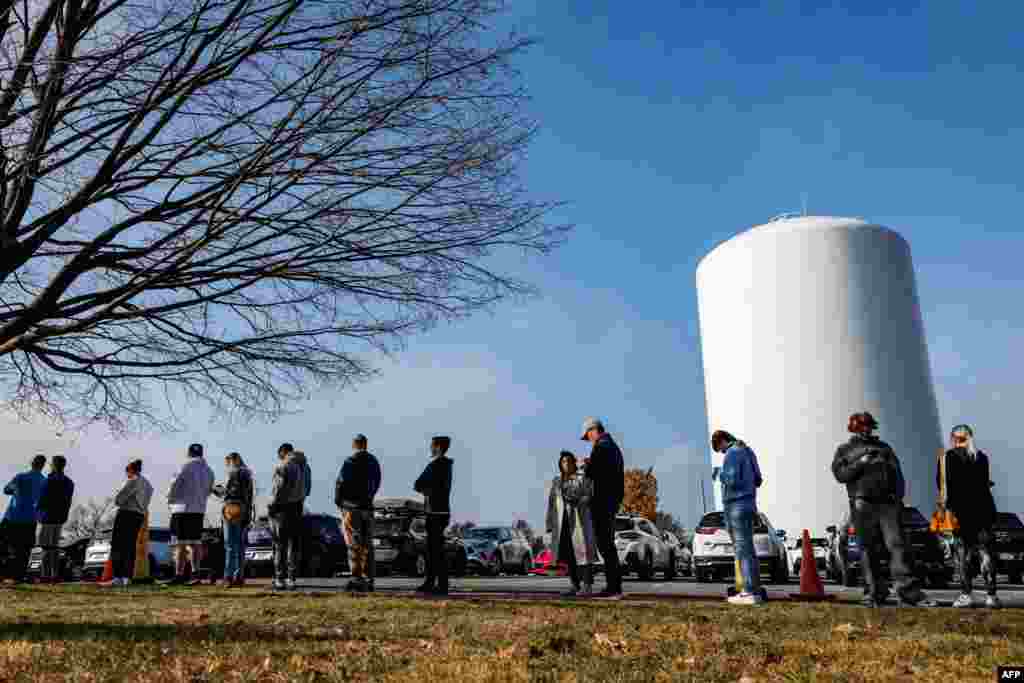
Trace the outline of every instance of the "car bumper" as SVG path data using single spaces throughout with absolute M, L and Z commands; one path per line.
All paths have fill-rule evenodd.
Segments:
M 693 561 L 694 568 L 700 570 L 708 570 L 721 571 L 723 570 L 734 571 L 736 561 L 734 556 L 711 556 L 709 557 L 696 557 Z M 768 557 L 758 557 L 759 567 L 762 572 L 769 571 L 775 568 L 776 559 Z

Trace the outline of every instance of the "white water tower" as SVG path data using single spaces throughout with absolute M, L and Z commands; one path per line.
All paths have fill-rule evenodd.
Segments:
M 907 502 L 929 517 L 935 502 L 935 461 L 942 439 L 909 244 L 893 230 L 858 219 L 802 216 L 784 217 L 746 231 L 713 249 L 699 264 L 696 274 L 709 431 L 724 429 L 746 441 L 756 452 L 765 479 L 757 503 L 777 528 L 792 532 L 807 528 L 817 536 L 849 510 L 845 488 L 834 480 L 830 467 L 837 445 L 850 437 L 846 430 L 849 414 L 867 410 L 880 422 L 879 435 L 894 447 L 907 481 Z M 721 510 L 720 484 L 714 483 L 716 508 Z M 712 454 L 713 466 L 721 465 L 721 455 Z

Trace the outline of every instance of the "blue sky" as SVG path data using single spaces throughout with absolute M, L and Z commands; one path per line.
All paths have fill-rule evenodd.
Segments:
M 1015 429 L 1016 407 L 1024 402 L 1017 351 L 1022 324 L 1024 234 L 1015 220 L 1020 208 L 1024 53 L 1019 47 L 1024 7 L 1005 4 L 901 3 L 902 11 L 865 12 L 862 4 L 789 3 L 722 9 L 654 2 L 640 10 L 625 3 L 517 3 L 499 28 L 536 35 L 542 42 L 517 61 L 533 98 L 532 109 L 543 128 L 522 170 L 536 196 L 568 202 L 552 219 L 578 226 L 565 247 L 541 259 L 502 258 L 503 266 L 538 284 L 543 295 L 413 339 L 404 354 L 380 362 L 381 377 L 353 393 L 320 395 L 275 425 L 211 426 L 197 413 L 184 434 L 116 442 L 94 429 L 81 441 L 79 474 L 90 496 L 111 490 L 130 456 L 146 457 L 159 491 L 193 438 L 217 455 L 239 449 L 268 485 L 274 449 L 284 439 L 306 447 L 317 479 L 312 508 L 329 509 L 331 483 L 353 432 L 365 432 L 384 464 L 384 493 L 404 495 L 427 456 L 426 440 L 435 432 L 451 433 L 456 464 L 455 518 L 500 522 L 523 516 L 538 526 L 544 518 L 543 488 L 561 448 L 585 451 L 575 436 L 584 415 L 602 415 L 624 442 L 628 465 L 653 466 L 660 477 L 663 506 L 691 527 L 700 511 L 698 478 L 706 474 L 706 432 L 694 279 L 695 264 L 715 244 L 784 211 L 798 211 L 805 196 L 809 213 L 860 216 L 897 229 L 911 243 L 944 430 L 961 420 L 975 425 L 980 446 L 992 454 L 1000 508 L 1024 513 L 1024 500 L 1008 483 L 1024 476 Z M 7 426 L 2 469 L 15 473 L 36 447 L 54 442 L 45 428 Z

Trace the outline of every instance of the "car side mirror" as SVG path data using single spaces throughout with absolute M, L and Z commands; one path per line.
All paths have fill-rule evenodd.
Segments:
M 830 534 L 834 534 L 837 532 L 837 528 L 835 525 L 831 525 L 827 527 L 826 528 L 826 532 Z

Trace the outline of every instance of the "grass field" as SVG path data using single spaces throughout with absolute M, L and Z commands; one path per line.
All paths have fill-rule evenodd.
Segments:
M 993 681 L 996 664 L 1024 663 L 1024 611 L 888 609 L 872 612 L 854 606 L 775 603 L 750 610 L 713 602 L 605 603 L 518 603 L 456 600 L 433 601 L 371 596 L 269 594 L 257 589 L 181 589 L 135 588 L 125 591 L 87 587 L 32 587 L 0 590 L 0 680 L 83 681 L 411 681 L 745 681 L 860 680 Z

